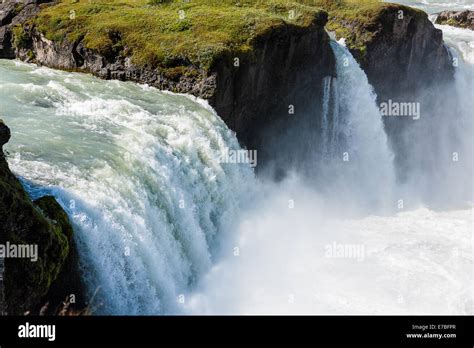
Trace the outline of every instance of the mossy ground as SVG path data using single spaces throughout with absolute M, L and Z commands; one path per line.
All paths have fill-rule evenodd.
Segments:
M 414 16 L 427 16 L 424 12 L 420 10 L 397 4 L 386 3 L 375 0 L 355 0 L 327 1 L 322 1 L 329 4 L 323 7 L 328 10 L 329 16 L 329 21 L 326 27 L 330 31 L 335 32 L 337 38 L 345 38 L 347 47 L 356 54 L 359 59 L 363 60 L 367 50 L 367 45 L 381 29 L 391 21 L 387 20 L 387 15 L 392 17 L 409 15 Z
M 462 20 L 458 20 L 452 17 L 447 19 L 438 17 L 436 21 L 436 24 L 447 25 L 455 27 L 463 28 L 467 29 L 471 29 L 472 24 L 471 24 L 467 22 L 463 22 Z
M 309 26 L 320 12 L 319 8 L 295 1 L 277 0 L 260 1 L 256 0 L 194 0 L 186 1 L 180 0 L 158 1 L 153 2 L 146 0 L 93 1 L 85 0 L 62 0 L 57 5 L 45 7 L 35 21 L 36 26 L 49 40 L 60 41 L 66 39 L 72 42 L 82 37 L 84 46 L 105 55 L 120 53 L 126 56 L 131 56 L 133 63 L 140 66 L 163 67 L 171 67 L 191 65 L 205 69 L 209 68 L 215 60 L 224 55 L 237 56 L 251 52 L 253 39 L 277 27 L 292 23 L 297 26 Z
M 106 56 L 114 56 L 118 54 L 131 57 L 135 65 L 162 69 L 172 77 L 179 73 L 175 68 L 187 71 L 181 67 L 192 66 L 208 70 L 216 60 L 225 56 L 236 57 L 251 53 L 255 39 L 274 29 L 288 24 L 305 27 L 313 24 L 321 10 L 329 12 L 329 21 L 327 29 L 336 33 L 337 37 L 345 37 L 348 47 L 361 55 L 365 55 L 366 45 L 372 38 L 375 32 L 379 15 L 385 11 L 404 6 L 382 3 L 378 0 L 114 0 L 63 0 L 52 6 L 46 6 L 35 20 L 36 27 L 50 40 L 59 41 L 66 39 L 73 42 L 82 38 L 84 46 Z

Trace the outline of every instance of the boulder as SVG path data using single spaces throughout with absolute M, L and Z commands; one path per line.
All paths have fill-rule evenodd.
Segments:
M 7 143 L 9 141 L 11 136 L 10 129 L 4 124 L 3 120 L 0 119 L 0 152 L 2 149 L 3 145 Z
M 474 30 L 474 11 L 468 10 L 462 11 L 444 11 L 439 14 L 436 19 L 436 24 L 448 25 L 467 29 Z

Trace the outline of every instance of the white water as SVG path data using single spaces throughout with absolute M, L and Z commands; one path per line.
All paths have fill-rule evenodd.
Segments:
M 395 210 L 396 202 L 391 191 L 404 189 L 395 186 L 390 152 L 372 91 L 363 72 L 344 47 L 332 42 L 338 65 L 338 79 L 324 81 L 322 111 L 323 152 L 334 155 L 321 161 L 319 169 L 309 178 L 295 173 L 282 183 L 263 183 L 263 197 L 256 205 L 254 212 L 244 217 L 237 236 L 227 244 L 228 256 L 216 264 L 202 282 L 186 306 L 191 313 L 248 314 L 270 313 L 275 314 L 435 314 L 472 313 L 472 213 L 471 209 L 435 212 L 421 206 L 410 211 Z M 391 216 L 359 216 L 361 204 L 379 212 L 382 204 Z M 340 153 L 345 147 L 358 154 L 345 166 L 340 160 Z M 330 253 L 341 246 L 356 247 L 355 254 L 343 253 L 341 257 Z M 337 103 L 338 109 L 330 113 L 331 98 Z M 336 141 L 331 126 L 337 130 Z M 307 182 L 318 182 L 315 188 Z M 320 184 L 331 188 L 322 190 Z
M 404 160 L 408 168 L 403 170 L 407 177 L 400 190 L 400 197 L 410 197 L 409 202 L 411 208 L 419 206 L 427 206 L 438 209 L 461 208 L 466 201 L 472 203 L 474 189 L 472 176 L 474 152 L 473 137 L 474 128 L 473 121 L 474 99 L 472 94 L 474 77 L 474 31 L 442 25 L 434 25 L 443 31 L 443 36 L 446 46 L 453 58 L 453 64 L 455 68 L 455 82 L 424 91 L 425 96 L 419 96 L 422 112 L 420 120 L 416 121 L 404 133 L 404 148 L 409 149 Z M 423 5 L 416 1 L 399 1 L 422 9 L 431 14 L 441 11 L 440 7 L 450 10 L 474 9 L 474 1 L 423 1 Z M 436 15 L 429 17 L 434 20 Z
M 200 290 L 190 300 L 186 307 L 191 313 L 250 314 L 452 314 L 472 313 L 472 213 L 468 210 L 444 212 L 435 212 L 422 208 L 388 217 L 372 216 L 360 219 L 344 219 L 328 216 L 325 212 L 324 200 L 297 183 L 288 183 L 277 192 L 269 196 L 262 209 L 242 222 L 239 235 L 233 245 L 239 246 L 240 256 L 233 256 L 229 247 L 229 257 L 216 265 L 204 279 Z M 335 244 L 363 246 L 363 257 L 329 257 L 326 250 Z M 294 209 L 288 209 L 287 198 L 293 196 L 298 191 Z
M 224 239 L 226 231 L 230 231 L 239 211 L 239 196 L 254 179 L 249 166 L 218 163 L 220 154 L 228 148 L 237 149 L 238 144 L 235 137 L 207 105 L 186 97 L 161 93 L 153 89 L 112 81 L 105 82 L 85 75 L 63 73 L 18 63 L 1 61 L 0 86 L 2 116 L 11 128 L 14 136 L 7 149 L 11 154 L 9 161 L 13 172 L 42 187 L 28 190 L 35 195 L 53 193 L 68 212 L 74 223 L 81 257 L 91 293 L 99 286 L 105 313 L 126 314 L 168 313 L 177 311 L 175 299 L 190 288 L 195 280 L 211 267 L 214 249 L 218 246 L 218 235 Z
M 474 10 L 474 0 L 400 0 L 396 1 L 384 0 L 386 2 L 393 2 L 415 7 L 419 8 L 428 13 L 429 14 L 438 13 L 445 10 Z
M 218 157 L 226 148 L 238 149 L 236 139 L 215 113 L 199 100 L 160 92 L 128 83 L 98 80 L 88 76 L 54 71 L 13 62 L 0 61 L 0 115 L 12 129 L 13 137 L 7 148 L 12 169 L 27 180 L 25 184 L 33 196 L 50 193 L 57 197 L 73 219 L 82 262 L 90 292 L 101 286 L 102 312 L 116 314 L 199 313 L 307 313 L 318 314 L 407 313 L 473 313 L 472 306 L 472 210 L 466 207 L 434 212 L 428 209 L 415 183 L 401 187 L 395 181 L 392 158 L 373 93 L 365 75 L 344 47 L 332 43 L 338 62 L 338 80 L 327 80 L 322 124 L 324 156 L 314 163 L 312 175 L 294 170 L 282 183 L 255 179 L 248 165 L 219 164 Z M 334 245 L 354 245 L 364 251 L 356 256 L 332 257 L 327 253 Z M 399 193 L 418 199 L 409 209 L 397 210 Z M 464 92 L 469 81 L 458 69 L 456 86 Z M 469 188 L 470 183 L 460 181 L 456 188 Z M 444 197 L 448 190 L 432 187 Z M 464 172 L 462 178 L 472 178 L 472 172 Z M 447 135 L 463 127 L 451 127 Z M 346 151 L 350 161 L 342 161 Z
M 370 210 L 389 208 L 385 204 L 391 201 L 392 192 L 395 181 L 393 163 L 393 155 L 388 147 L 388 142 L 376 102 L 376 97 L 365 74 L 347 49 L 343 46 L 335 42 L 330 42 L 337 61 L 337 79 L 333 79 L 327 87 L 323 99 L 322 146 L 325 156 L 320 160 L 311 178 L 317 180 L 319 186 L 326 186 L 326 193 L 332 192 L 344 197 L 344 201 L 339 203 L 347 204 L 351 198 L 356 199 L 355 203 L 360 207 L 367 204 Z M 331 108 L 331 113 L 324 110 Z

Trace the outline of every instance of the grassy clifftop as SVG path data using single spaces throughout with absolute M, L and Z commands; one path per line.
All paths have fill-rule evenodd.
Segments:
M 130 57 L 135 65 L 142 66 L 167 68 L 191 65 L 205 69 L 209 68 L 217 58 L 224 56 L 234 57 L 251 52 L 254 40 L 276 29 L 289 24 L 302 27 L 306 27 L 316 23 L 325 24 L 323 12 L 329 12 L 328 30 L 336 32 L 337 37 L 346 37 L 348 47 L 364 54 L 366 43 L 371 40 L 380 22 L 380 16 L 388 10 L 401 9 L 422 15 L 423 12 L 399 5 L 382 3 L 378 0 L 93 0 L 63 0 L 52 6 L 45 7 L 34 21 L 38 29 L 51 41 L 61 41 L 65 39 L 74 42 L 80 39 L 85 47 L 93 50 L 105 56 L 115 56 L 119 54 Z
M 236 56 L 250 51 L 254 39 L 276 28 L 289 24 L 305 27 L 317 22 L 322 12 L 319 8 L 294 1 L 278 0 L 259 1 L 255 0 L 187 0 L 121 0 L 117 1 L 109 0 L 94 1 L 84 0 L 62 0 L 57 5 L 45 7 L 35 20 L 36 27 L 50 40 L 57 41 L 67 39 L 73 42 L 81 38 L 86 48 L 92 49 L 104 55 L 120 53 L 132 57 L 133 64 L 168 67 L 192 64 L 205 69 L 211 66 L 215 59 L 224 55 Z
M 337 38 L 345 38 L 347 47 L 353 52 L 357 54 L 358 58 L 363 58 L 367 49 L 367 45 L 382 28 L 394 20 L 387 21 L 385 16 L 398 16 L 409 15 L 419 18 L 428 16 L 423 11 L 403 5 L 383 2 L 376 0 L 314 0 L 316 1 L 307 0 L 306 3 L 314 2 L 317 3 L 329 13 L 329 20 L 326 27 L 330 31 L 335 32 Z

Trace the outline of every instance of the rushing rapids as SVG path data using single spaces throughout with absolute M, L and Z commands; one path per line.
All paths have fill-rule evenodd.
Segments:
M 0 67 L 0 82 L 2 114 L 16 135 L 9 148 L 12 170 L 20 176 L 31 195 L 37 196 L 49 193 L 55 195 L 71 217 L 75 226 L 80 255 L 91 292 L 100 287 L 106 313 L 128 314 L 165 313 L 178 310 L 174 305 L 179 294 L 186 292 L 196 279 L 207 271 L 212 263 L 212 251 L 236 218 L 241 194 L 254 179 L 249 164 L 221 164 L 220 155 L 226 151 L 240 148 L 234 135 L 206 104 L 188 97 L 162 93 L 144 86 L 112 81 L 105 82 L 85 75 L 65 73 L 3 60 Z

